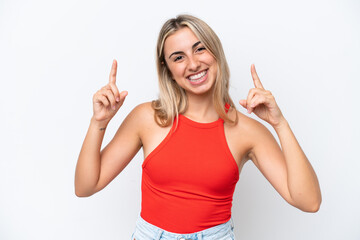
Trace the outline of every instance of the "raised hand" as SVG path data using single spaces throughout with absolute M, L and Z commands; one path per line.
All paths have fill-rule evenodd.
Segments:
M 125 91 L 119 92 L 119 91 L 116 85 L 117 61 L 113 60 L 112 66 L 109 78 L 109 83 L 96 92 L 93 96 L 93 117 L 96 121 L 108 123 L 117 112 L 122 105 L 128 93 Z
M 247 109 L 248 113 L 250 114 L 253 112 L 261 119 L 269 123 L 274 127 L 278 126 L 285 120 L 280 109 L 277 104 L 274 97 L 270 91 L 265 90 L 257 74 L 254 64 L 251 64 L 251 73 L 255 88 L 250 89 L 246 100 L 239 100 L 240 105 Z

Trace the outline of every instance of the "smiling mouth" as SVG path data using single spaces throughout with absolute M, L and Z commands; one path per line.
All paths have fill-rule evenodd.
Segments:
M 188 81 L 189 79 L 191 83 L 199 83 L 203 81 L 204 80 L 208 70 L 205 70 L 197 74 L 189 76 L 188 78 L 187 76 Z

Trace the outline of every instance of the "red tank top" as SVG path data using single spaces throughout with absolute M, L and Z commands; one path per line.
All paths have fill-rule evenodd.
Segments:
M 216 122 L 206 123 L 197 123 L 180 114 L 177 127 L 175 121 L 171 130 L 165 138 L 145 159 L 142 166 L 142 187 L 141 217 L 146 221 L 169 232 L 180 233 L 190 233 L 199 231 L 230 221 L 233 195 L 236 184 L 239 179 L 239 169 L 228 147 L 224 132 L 224 122 L 220 117 Z

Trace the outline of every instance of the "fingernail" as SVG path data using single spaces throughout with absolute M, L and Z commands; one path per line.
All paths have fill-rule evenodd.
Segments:
M 119 102 L 120 100 L 119 96 L 118 98 L 117 96 L 116 101 Z

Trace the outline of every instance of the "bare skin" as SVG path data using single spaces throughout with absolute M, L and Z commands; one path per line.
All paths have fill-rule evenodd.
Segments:
M 256 72 L 255 65 L 251 65 L 251 72 L 254 88 L 249 91 L 247 98 L 239 101 L 240 105 L 248 110 L 249 115 L 253 113 L 271 125 L 275 130 L 280 140 L 280 146 L 267 128 L 257 121 L 231 108 L 228 114 L 234 119 L 237 114 L 239 122 L 235 125 L 224 123 L 226 140 L 240 172 L 247 161 L 251 160 L 282 197 L 290 204 L 303 211 L 310 212 L 317 212 L 321 203 L 321 194 L 319 184 L 315 173 L 311 165 L 296 139 L 288 123 L 282 114 L 271 92 L 265 90 Z M 171 127 L 161 127 L 154 121 L 154 111 L 149 102 L 137 105 L 125 119 L 109 144 L 100 151 L 105 130 L 108 123 L 120 108 L 127 94 L 126 90 L 120 93 L 116 85 L 116 78 L 117 64 L 114 60 L 110 75 L 109 83 L 93 96 L 94 113 L 78 159 L 75 176 L 75 192 L 77 196 L 84 197 L 89 196 L 101 190 L 113 180 L 127 165 L 142 146 L 145 158 L 158 146 L 168 133 Z M 196 45 L 199 40 L 188 28 L 183 28 L 168 37 L 164 46 L 166 61 L 175 81 L 184 88 L 188 96 L 189 106 L 184 115 L 192 120 L 200 122 L 213 122 L 219 118 L 214 108 L 211 95 L 216 74 L 216 61 L 200 44 Z M 206 75 L 203 79 L 195 84 L 189 80 L 189 76 L 195 76 L 205 71 Z

